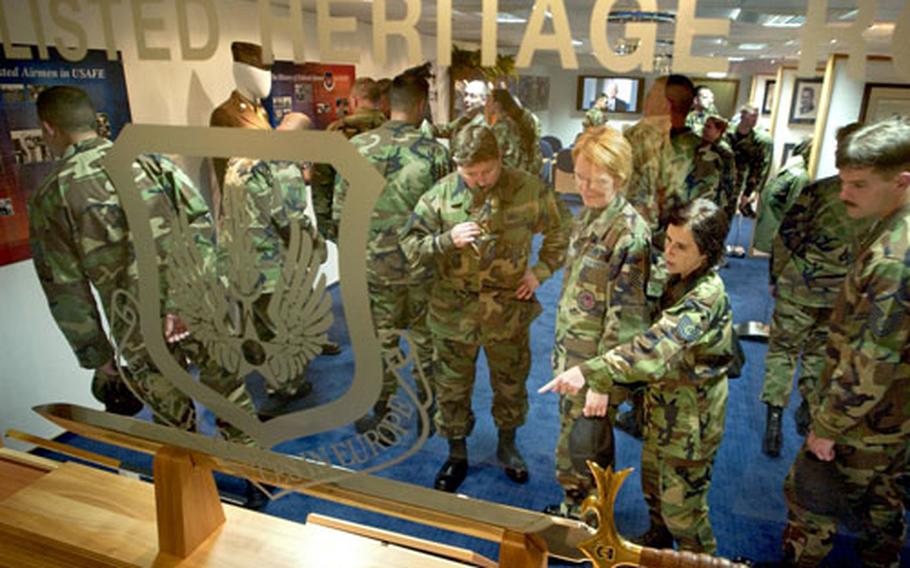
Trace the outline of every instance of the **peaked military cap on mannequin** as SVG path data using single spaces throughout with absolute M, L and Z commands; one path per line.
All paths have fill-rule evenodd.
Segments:
M 267 64 L 263 62 L 262 53 L 262 47 L 258 44 L 236 41 L 231 44 L 232 57 L 235 62 L 247 64 L 263 70 L 271 70 L 272 64 Z

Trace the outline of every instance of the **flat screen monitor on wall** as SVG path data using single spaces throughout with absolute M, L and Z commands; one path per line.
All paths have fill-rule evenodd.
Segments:
M 603 95 L 607 97 L 608 112 L 623 113 L 641 113 L 644 78 L 617 76 L 595 76 L 583 75 L 578 77 L 577 100 L 577 110 L 588 110 L 593 106 L 598 97 Z

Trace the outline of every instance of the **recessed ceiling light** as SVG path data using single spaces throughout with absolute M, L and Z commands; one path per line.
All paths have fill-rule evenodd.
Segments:
M 831 39 L 830 42 L 831 44 L 835 44 L 837 43 L 837 39 Z
M 788 46 L 796 44 L 796 40 L 795 40 L 792 39 L 785 42 L 784 45 Z
M 577 40 L 573 39 L 572 41 L 572 45 L 575 46 L 580 46 L 584 44 L 585 43 L 581 40 Z
M 745 57 L 739 56 L 731 56 L 726 59 L 731 62 L 740 62 L 745 60 Z
M 767 15 L 762 23 L 763 27 L 793 28 L 800 27 L 805 23 L 805 16 L 801 15 Z
M 854 9 L 845 13 L 838 17 L 838 19 L 843 20 L 848 20 L 853 19 L 858 15 L 859 11 L 858 9 Z
M 756 51 L 761 50 L 767 48 L 767 44 L 763 43 L 743 43 L 738 45 L 738 49 L 742 50 L 751 51 Z
M 735 8 L 733 9 L 732 9 L 729 15 L 729 19 L 734 20 L 736 20 L 739 16 L 741 12 L 741 8 Z
M 497 22 L 505 24 L 513 24 L 526 23 L 527 19 L 505 12 L 499 12 L 497 15 Z
M 707 75 L 710 78 L 724 78 L 728 75 L 727 74 L 726 72 L 719 72 L 711 71 L 713 72 L 708 72 Z

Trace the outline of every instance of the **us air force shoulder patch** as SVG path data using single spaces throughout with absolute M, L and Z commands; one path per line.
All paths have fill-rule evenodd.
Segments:
M 699 335 L 699 328 L 689 315 L 684 315 L 678 323 L 675 330 L 675 334 L 681 338 L 685 342 L 691 342 L 697 339 Z

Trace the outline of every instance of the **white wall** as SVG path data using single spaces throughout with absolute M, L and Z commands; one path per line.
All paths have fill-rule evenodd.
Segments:
M 171 125 L 207 125 L 211 111 L 229 96 L 234 87 L 231 69 L 230 42 L 237 40 L 260 42 L 257 3 L 236 0 L 218 2 L 220 37 L 218 50 L 210 61 L 180 62 L 179 41 L 173 3 L 148 4 L 144 10 L 148 17 L 159 16 L 165 20 L 165 31 L 148 33 L 149 45 L 170 48 L 173 61 L 139 61 L 129 3 L 114 4 L 112 10 L 116 44 L 123 54 L 125 77 L 134 122 Z M 91 373 L 80 369 L 68 345 L 52 319 L 36 276 L 31 260 L 0 268 L 0 287 L 3 291 L 3 309 L 0 327 L 0 433 L 12 427 L 47 437 L 60 432 L 29 409 L 36 404 L 65 401 L 97 407 L 89 392 Z M 394 75 L 409 66 L 403 42 L 395 38 L 389 43 L 389 62 L 381 67 L 371 57 L 371 27 L 359 22 L 358 33 L 333 35 L 333 44 L 336 48 L 353 47 L 362 54 L 356 69 L 357 75 L 382 77 Z M 3 2 L 13 41 L 17 43 L 35 44 L 27 2 Z M 86 29 L 90 48 L 103 48 L 101 22 L 94 4 L 80 3 L 85 7 L 80 21 Z M 314 14 L 306 14 L 304 20 L 306 60 L 320 61 Z M 288 33 L 276 29 L 274 46 L 276 59 L 293 59 L 293 47 Z M 424 59 L 435 59 L 435 38 L 421 37 Z M 45 25 L 51 27 L 47 0 L 41 0 Z M 193 27 L 193 45 L 203 44 L 202 32 Z M 445 91 L 440 102 L 447 105 L 447 95 Z M 58 32 L 54 30 L 46 36 L 52 39 Z M 337 267 L 328 273 L 336 276 Z

